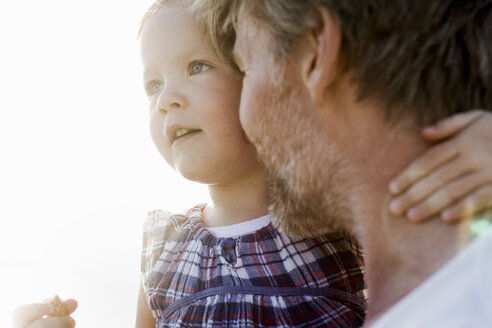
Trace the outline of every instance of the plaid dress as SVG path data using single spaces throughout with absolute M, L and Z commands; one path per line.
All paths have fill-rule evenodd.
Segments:
M 217 238 L 204 227 L 202 217 L 203 204 L 193 208 L 183 215 L 175 215 L 162 211 L 151 211 L 144 227 L 142 261 L 141 265 L 143 286 L 146 293 L 149 306 L 157 322 L 155 327 L 358 327 L 362 325 L 366 309 L 364 293 L 364 273 L 362 255 L 355 240 L 345 233 L 336 233 L 313 239 L 293 239 L 281 234 L 270 224 L 256 231 L 234 238 Z

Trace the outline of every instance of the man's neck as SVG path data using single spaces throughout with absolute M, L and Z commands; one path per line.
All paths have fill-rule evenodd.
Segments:
M 427 149 L 429 145 L 418 135 L 418 131 L 409 122 L 393 127 L 384 124 L 373 129 L 378 132 L 370 135 L 370 131 L 362 131 L 366 137 L 354 135 L 355 141 L 359 143 L 347 148 L 359 150 L 349 154 L 358 173 L 350 178 L 354 187 L 350 200 L 350 206 L 353 211 L 354 231 L 364 250 L 367 282 L 369 290 L 369 308 L 365 324 L 370 324 L 399 300 L 435 272 L 459 251 L 466 243 L 468 236 L 467 224 L 448 225 L 437 218 L 432 219 L 426 223 L 417 225 L 409 222 L 406 218 L 391 216 L 387 211 L 389 199 L 388 185 L 390 180 Z M 360 119 L 377 120 L 371 117 L 363 117 Z
M 369 196 L 367 199 L 372 201 L 373 208 L 366 208 L 363 213 L 355 215 L 363 219 L 357 221 L 361 228 L 357 231 L 357 236 L 364 250 L 367 283 L 369 290 L 369 307 L 366 319 L 366 325 L 369 325 L 403 297 L 429 277 L 448 261 L 467 243 L 467 223 L 452 225 L 445 224 L 438 218 L 433 218 L 429 222 L 419 225 L 411 223 L 404 218 L 391 216 L 388 212 L 382 212 L 381 208 L 387 208 L 387 200 Z M 376 204 L 380 204 L 379 208 Z

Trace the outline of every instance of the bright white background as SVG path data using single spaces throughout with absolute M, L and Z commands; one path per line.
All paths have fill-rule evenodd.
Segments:
M 159 208 L 180 211 L 196 203 L 208 200 L 205 188 L 182 180 L 164 162 L 153 148 L 147 129 L 147 101 L 142 88 L 137 33 L 141 17 L 152 1 L 92 0 L 77 1 L 57 0 L 0 1 L 0 298 L 0 327 L 9 327 L 12 308 L 23 303 L 39 301 L 56 293 L 63 298 L 73 297 L 79 300 L 79 308 L 74 315 L 79 327 L 91 328 L 108 327 L 133 327 L 139 276 L 139 257 L 141 238 L 141 224 L 148 210 Z

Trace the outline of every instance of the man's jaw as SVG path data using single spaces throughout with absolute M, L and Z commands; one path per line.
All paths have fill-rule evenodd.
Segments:
M 332 186 L 333 183 L 327 180 L 309 181 L 313 179 L 306 179 L 307 183 L 300 187 L 293 189 L 292 184 L 287 181 L 289 180 L 269 169 L 269 189 L 271 200 L 270 210 L 274 226 L 287 235 L 295 237 L 311 238 L 330 233 L 344 231 L 350 231 L 352 224 L 351 216 L 345 201 L 339 191 L 344 188 L 341 186 L 338 188 Z

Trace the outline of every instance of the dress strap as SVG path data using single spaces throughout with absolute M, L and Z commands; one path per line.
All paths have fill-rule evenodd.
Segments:
M 250 294 L 257 295 L 280 296 L 315 296 L 331 298 L 355 304 L 365 310 L 367 310 L 367 303 L 363 298 L 337 289 L 329 288 L 315 288 L 293 287 L 272 287 L 250 286 L 223 286 L 221 287 L 215 287 L 202 290 L 192 295 L 179 299 L 168 306 L 162 313 L 163 320 L 166 320 L 173 312 L 182 307 L 194 302 L 199 299 L 214 295 L 223 294 Z

